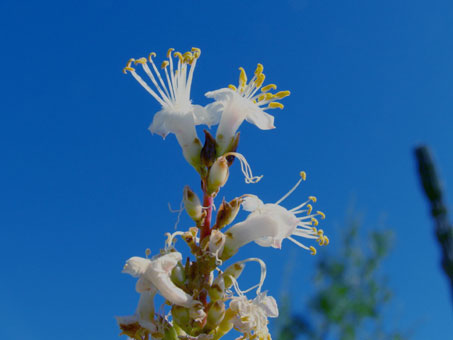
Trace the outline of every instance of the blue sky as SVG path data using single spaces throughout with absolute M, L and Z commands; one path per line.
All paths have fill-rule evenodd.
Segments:
M 2 273 L 0 283 L 0 337 L 7 339 L 116 339 L 118 332 L 113 316 L 133 313 L 138 296 L 134 291 L 134 280 L 119 272 L 129 256 L 142 255 L 148 246 L 155 252 L 163 246 L 164 233 L 173 228 L 177 216 L 168 211 L 167 204 L 178 207 L 184 184 L 197 188 L 198 179 L 195 172 L 185 164 L 174 137 L 150 136 L 147 128 L 159 106 L 136 82 L 120 72 L 130 57 L 142 57 L 155 50 L 161 58 L 170 46 L 184 51 L 194 46 L 203 49 L 192 88 L 193 102 L 204 105 L 210 102 L 202 94 L 237 81 L 239 65 L 252 72 L 258 62 L 262 62 L 268 80 L 292 92 L 282 112 L 275 112 L 277 129 L 264 132 L 246 123 L 242 125 L 240 150 L 263 180 L 254 186 L 244 184 L 238 165 L 234 164 L 229 182 L 222 194 L 228 199 L 244 193 L 257 193 L 266 201 L 277 201 L 294 183 L 300 170 L 308 172 L 308 181 L 287 201 L 291 207 L 312 193 L 319 197 L 317 207 L 327 213 L 324 230 L 338 230 L 352 201 L 369 226 L 382 221 L 396 233 L 395 249 L 383 268 L 396 295 L 388 325 L 413 331 L 413 339 L 442 338 L 453 332 L 453 313 L 447 284 L 439 265 L 439 254 L 427 208 L 416 178 L 412 149 L 421 142 L 431 145 L 450 197 L 453 201 L 452 105 L 453 55 L 453 2 L 446 0 L 422 1 L 299 0 L 271 1 L 188 1 L 172 2 L 99 0 L 85 1 L 5 1 L 0 2 L 1 60 L 0 94 L 2 103 L 0 130 L 0 212 Z M 278 297 L 284 267 L 296 246 L 287 241 L 281 251 L 250 246 L 239 253 L 238 258 L 261 256 L 269 265 L 265 288 Z M 297 268 L 292 289 L 302 304 L 313 273 L 314 258 L 297 249 Z M 330 247 L 336 247 L 334 235 Z M 190 223 L 184 218 L 181 227 Z

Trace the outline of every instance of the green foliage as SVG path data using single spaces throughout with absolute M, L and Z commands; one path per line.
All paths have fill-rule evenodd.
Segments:
M 398 331 L 390 331 L 383 324 L 382 319 L 385 305 L 391 300 L 392 292 L 388 287 L 385 279 L 379 274 L 379 267 L 383 259 L 389 252 L 393 237 L 392 231 L 374 231 L 365 237 L 360 234 L 360 223 L 356 218 L 347 223 L 347 229 L 343 229 L 341 241 L 329 249 L 335 249 L 334 253 L 321 252 L 314 277 L 315 291 L 309 300 L 305 316 L 291 313 L 290 297 L 286 296 L 283 300 L 276 338 L 280 340 L 308 339 L 313 340 L 325 340 L 329 339 L 348 340 L 402 340 L 408 338 Z

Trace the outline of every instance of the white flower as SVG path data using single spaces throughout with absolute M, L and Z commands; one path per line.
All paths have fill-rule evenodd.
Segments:
M 239 84 L 238 88 L 232 85 L 227 88 L 220 89 L 215 91 L 208 92 L 204 95 L 217 101 L 208 105 L 206 108 L 212 118 L 217 118 L 214 122 L 220 121 L 216 138 L 221 153 L 225 152 L 232 140 L 237 130 L 244 120 L 255 125 L 262 130 L 274 129 L 274 117 L 263 110 L 267 109 L 278 108 L 282 109 L 283 105 L 275 100 L 281 99 L 289 95 L 290 91 L 282 91 L 274 94 L 267 92 L 278 87 L 273 84 L 261 87 L 266 76 L 262 73 L 264 67 L 259 63 L 253 77 L 247 84 L 247 77 L 244 69 L 240 68 Z M 261 88 L 261 93 L 257 92 Z
M 149 289 L 141 293 L 138 305 L 135 314 L 130 316 L 126 316 L 116 317 L 118 323 L 120 327 L 127 335 L 128 329 L 131 330 L 139 326 L 147 330 L 152 333 L 156 332 L 157 328 L 154 322 L 154 297 L 157 291 L 155 288 L 153 289 Z
M 226 233 L 227 239 L 224 248 L 230 256 L 240 247 L 248 243 L 253 241 L 264 247 L 272 247 L 280 249 L 283 240 L 288 239 L 303 248 L 311 251 L 314 256 L 316 249 L 312 246 L 308 247 L 293 238 L 293 236 L 298 236 L 317 240 L 320 245 L 325 245 L 329 243 L 329 239 L 324 235 L 323 231 L 316 228 L 318 224 L 317 216 L 325 218 L 324 213 L 320 212 L 312 213 L 312 207 L 309 201 L 316 202 L 316 198 L 311 195 L 307 201 L 292 209 L 288 210 L 279 204 L 291 194 L 306 177 L 305 172 L 301 172 L 301 178 L 293 188 L 277 202 L 265 204 L 256 196 L 252 195 L 247 195 L 244 199 L 243 206 L 244 210 L 251 212 L 245 221 L 238 223 L 229 229 Z M 297 216 L 300 214 L 304 214 L 304 216 Z
M 233 297 L 230 303 L 230 310 L 235 313 L 235 317 L 232 320 L 234 327 L 239 331 L 249 335 L 255 334 L 260 339 L 269 339 L 269 331 L 267 326 L 269 317 L 274 318 L 278 317 L 278 309 L 277 304 L 274 298 L 266 295 L 266 292 L 262 292 L 257 294 L 256 298 L 249 301 L 245 295 Z
M 195 126 L 201 124 L 212 125 L 213 119 L 203 107 L 199 105 L 193 105 L 190 98 L 190 93 L 194 70 L 201 51 L 197 48 L 192 48 L 192 52 L 187 52 L 183 54 L 175 51 L 174 55 L 178 60 L 175 66 L 172 55 L 173 49 L 169 49 L 167 53 L 168 60 L 164 61 L 161 66 L 165 73 L 165 82 L 152 59 L 157 55 L 151 52 L 148 58 L 130 59 L 123 71 L 125 73 L 130 72 L 133 76 L 162 106 L 162 109 L 154 115 L 153 121 L 149 128 L 151 132 L 161 135 L 164 139 L 170 133 L 174 133 L 183 150 L 185 158 L 193 165 L 197 168 L 197 162 L 201 149 L 201 144 L 197 136 Z M 154 85 L 154 89 L 140 76 L 132 66 L 132 63 L 141 65 L 144 71 Z M 147 65 L 149 61 L 151 68 Z
M 182 258 L 181 252 L 169 252 L 169 253 L 149 259 L 138 257 L 133 257 L 128 260 L 124 267 L 123 272 L 139 278 L 136 288 L 139 292 L 150 289 L 154 286 L 164 298 L 173 304 L 186 307 L 192 307 L 200 302 L 193 300 L 191 296 L 178 287 L 172 282 L 170 277 L 173 269 Z

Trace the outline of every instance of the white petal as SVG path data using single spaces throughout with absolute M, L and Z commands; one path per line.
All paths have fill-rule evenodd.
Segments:
M 122 271 L 122 273 L 126 273 L 131 275 L 134 277 L 138 277 L 144 274 L 149 265 L 150 265 L 151 261 L 147 259 L 139 257 L 133 257 L 128 260 L 127 261 Z
M 253 212 L 254 211 L 258 208 L 264 205 L 262 201 L 255 195 L 248 195 L 243 199 L 242 206 L 245 211 Z
M 235 92 L 232 90 L 228 88 L 224 88 L 213 91 L 212 91 L 205 93 L 205 95 L 206 97 L 214 99 L 218 101 L 223 101 L 230 100 L 232 96 L 233 96 Z
M 279 313 L 278 307 L 275 299 L 271 296 L 266 296 L 266 293 L 261 293 L 257 298 L 257 302 L 262 310 L 264 311 L 267 317 L 271 317 L 274 318 L 278 317 Z
M 221 110 L 217 109 L 212 109 L 212 106 L 210 108 L 208 104 L 208 106 L 204 107 L 199 105 L 193 105 L 193 111 L 195 123 L 195 125 L 199 125 L 203 124 L 209 126 L 215 125 L 219 123 L 221 114 Z M 214 105 L 221 106 L 223 106 L 221 104 L 217 103 L 213 103 L 209 105 Z
M 274 123 L 274 117 L 271 115 L 265 112 L 261 109 L 257 107 L 253 110 L 249 110 L 247 115 L 246 117 L 246 121 L 257 126 L 259 129 L 266 130 L 273 129 L 275 128 Z
M 166 125 L 166 123 L 169 113 L 167 112 L 169 111 L 164 109 L 158 112 L 154 115 L 153 120 L 149 127 L 148 128 L 151 133 L 160 135 L 164 138 L 172 131 L 169 131 Z

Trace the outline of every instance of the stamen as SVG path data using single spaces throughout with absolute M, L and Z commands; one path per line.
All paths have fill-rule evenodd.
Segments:
M 316 255 L 317 251 L 315 247 L 311 246 L 309 247 L 311 251 L 311 255 Z
M 257 258 L 248 258 L 237 263 L 244 264 L 248 262 L 257 262 L 260 266 L 261 267 L 260 280 L 258 284 L 244 291 L 241 292 L 246 293 L 250 291 L 255 288 L 257 288 L 257 296 L 261 291 L 261 289 L 265 279 L 266 275 L 266 264 L 261 259 Z
M 298 241 L 291 237 L 288 237 L 288 239 L 300 247 L 306 249 L 306 250 L 310 250 L 311 249 Z
M 261 89 L 261 92 L 266 93 L 264 92 L 268 92 L 268 91 L 277 89 L 277 86 L 274 84 L 269 84 L 265 86 Z
M 290 95 L 290 91 L 279 91 L 281 92 L 277 92 L 274 96 L 276 98 L 281 99 L 286 97 Z
M 313 225 L 318 226 L 319 225 L 319 221 L 315 218 L 311 218 L 311 220 L 313 224 Z
M 317 198 L 314 196 L 309 196 L 309 198 L 308 196 L 309 200 L 313 201 L 315 204 L 317 202 Z
M 241 169 L 241 170 L 245 177 L 245 182 L 248 184 L 252 183 L 256 183 L 260 181 L 262 179 L 263 175 L 259 176 L 253 176 L 253 174 L 250 166 L 245 158 L 242 154 L 234 152 L 229 152 L 223 155 L 225 157 L 232 155 L 230 156 L 235 156 L 240 161 Z
M 303 172 L 300 172 L 300 177 L 301 177 L 293 188 L 290 189 L 290 191 L 277 201 L 275 204 L 279 204 L 295 191 L 302 181 L 305 180 L 306 176 L 305 172 L 301 171 Z
M 169 58 L 171 57 L 171 53 L 176 49 L 173 48 L 169 48 L 166 55 L 168 59 Z
M 161 65 L 161 68 L 164 69 L 169 65 L 169 62 L 167 61 L 163 61 Z
M 230 84 L 229 86 L 228 84 L 228 88 L 229 88 L 234 91 L 237 91 L 237 89 L 234 85 Z
M 307 176 L 305 171 L 301 171 L 300 174 L 301 177 L 304 182 L 306 180 L 306 176 Z
M 151 252 L 150 248 L 147 248 L 145 251 L 145 257 L 148 258 L 150 256 Z
M 258 63 L 257 66 L 256 70 L 255 71 L 255 75 L 257 76 L 263 72 L 264 68 L 262 64 Z
M 247 83 L 247 76 L 245 71 L 244 68 L 240 67 L 239 66 L 240 73 L 239 82 L 240 88 L 243 88 Z
M 308 204 L 307 206 L 308 210 L 307 211 L 307 215 L 310 215 L 312 211 L 313 208 L 311 204 Z
M 276 108 L 278 108 L 283 109 L 284 107 L 284 105 L 278 102 L 273 102 L 269 103 L 267 108 L 271 109 Z
M 320 217 L 321 215 L 321 219 L 325 219 L 326 217 L 326 216 L 323 212 L 319 211 L 317 211 L 317 213 Z

